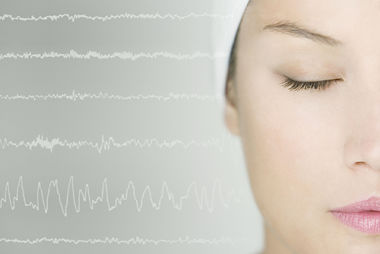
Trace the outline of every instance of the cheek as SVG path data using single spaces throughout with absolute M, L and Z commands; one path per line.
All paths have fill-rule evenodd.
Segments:
M 255 79 L 247 78 L 240 88 L 239 107 L 239 117 L 242 141 L 247 165 L 253 181 L 253 188 L 271 188 L 271 193 L 279 188 L 279 193 L 299 188 L 308 191 L 320 190 L 324 186 L 319 184 L 329 178 L 327 169 L 332 167 L 332 163 L 339 158 L 340 144 L 343 137 L 341 112 L 334 110 L 333 99 L 326 93 L 312 92 L 308 91 L 292 92 L 280 86 L 281 80 L 276 79 L 268 73 L 261 71 L 252 75 Z
M 296 110 L 291 110 L 289 105 L 284 105 L 279 109 L 274 102 L 255 100 L 248 108 L 244 117 L 242 137 L 247 165 L 252 179 L 252 188 L 259 194 L 264 197 L 268 195 L 281 199 L 285 196 L 295 196 L 299 191 L 305 195 L 313 185 L 309 184 L 316 180 L 313 176 L 317 172 L 313 172 L 313 167 L 318 168 L 317 155 L 322 156 L 323 152 L 321 145 L 321 137 L 318 132 L 306 126 L 314 126 L 318 125 L 318 118 L 311 119 L 302 117 Z M 277 99 L 277 103 L 281 102 Z
M 331 165 L 338 159 L 340 133 L 340 121 L 330 105 L 325 103 L 330 100 L 321 94 L 304 92 L 300 93 L 290 92 L 273 81 L 259 79 L 260 75 L 256 75 L 256 81 L 245 85 L 241 89 L 242 95 L 239 107 L 240 115 L 241 138 L 247 167 L 250 177 L 252 190 L 257 204 L 266 219 L 279 226 L 285 235 L 297 234 L 308 229 L 295 226 L 301 220 L 307 221 L 310 230 L 319 226 L 312 224 L 308 218 L 318 216 L 324 216 L 326 202 L 331 194 L 326 187 L 326 183 L 331 182 L 331 175 L 336 167 Z M 318 215 L 311 215 L 310 211 L 322 212 Z M 278 216 L 278 211 L 281 211 L 282 216 Z

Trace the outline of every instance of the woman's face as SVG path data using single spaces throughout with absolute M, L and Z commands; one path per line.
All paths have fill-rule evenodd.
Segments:
M 304 254 L 313 253 L 380 254 L 380 234 L 370 234 L 358 231 L 341 223 L 329 210 L 374 196 L 380 197 L 380 0 L 254 0 L 253 4 L 248 8 L 241 24 L 237 56 L 235 83 L 236 108 L 227 103 L 225 114 L 226 123 L 231 132 L 240 136 L 254 196 L 265 222 L 267 253 L 283 254 L 290 253 Z M 282 85 L 287 77 L 299 81 L 337 80 L 324 89 L 292 90 Z M 296 29 L 286 22 L 298 25 L 312 33 Z M 282 26 L 271 25 L 282 21 Z

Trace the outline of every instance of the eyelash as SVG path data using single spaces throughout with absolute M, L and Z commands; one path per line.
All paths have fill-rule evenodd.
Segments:
M 298 81 L 291 79 L 287 76 L 285 81 L 280 84 L 292 91 L 305 90 L 323 90 L 329 87 L 333 84 L 341 80 L 341 79 L 328 80 L 316 81 L 312 81 L 308 82 L 304 81 Z

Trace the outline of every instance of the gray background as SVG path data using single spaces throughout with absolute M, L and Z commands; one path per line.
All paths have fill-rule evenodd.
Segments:
M 0 253 L 247 253 L 258 251 L 262 245 L 262 222 L 250 190 L 239 140 L 229 135 L 221 119 L 222 106 L 214 96 L 213 57 L 212 24 L 217 25 L 221 31 L 228 18 L 206 14 L 229 15 L 228 10 L 214 8 L 212 1 L 174 1 L 166 0 L 112 1 L 0 0 L 0 191 Z M 132 18 L 120 17 L 104 21 L 90 18 L 124 14 L 172 14 L 174 18 L 137 16 Z M 86 17 L 69 20 L 66 16 L 56 19 L 59 14 L 86 14 Z M 203 241 L 181 242 L 177 239 L 187 237 Z M 69 53 L 71 49 L 90 58 L 83 58 Z M 126 51 L 134 56 L 111 54 Z M 62 54 L 42 57 L 43 52 Z M 179 97 L 170 96 L 170 93 L 184 95 Z M 35 54 L 32 59 L 23 53 Z M 224 237 L 228 240 L 212 243 Z M 192 13 L 204 16 L 185 16 Z M 196 51 L 206 54 L 196 56 Z M 116 239 L 107 242 L 106 237 Z

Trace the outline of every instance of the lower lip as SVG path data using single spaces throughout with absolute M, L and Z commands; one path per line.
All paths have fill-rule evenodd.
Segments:
M 380 234 L 380 212 L 378 211 L 374 211 L 352 212 L 346 212 L 332 211 L 332 214 L 339 220 L 344 224 L 358 231 L 370 234 Z

